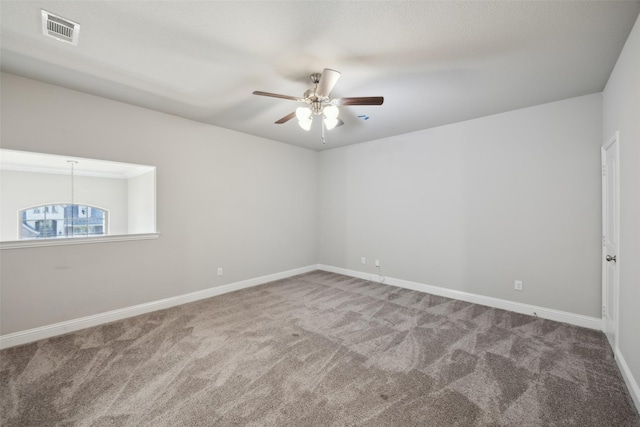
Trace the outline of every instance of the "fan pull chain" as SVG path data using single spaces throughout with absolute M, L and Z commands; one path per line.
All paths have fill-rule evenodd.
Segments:
M 70 175 L 71 179 L 71 236 L 73 236 L 74 230 L 74 210 L 75 200 L 74 195 L 75 197 L 74 190 L 74 180 L 75 176 L 74 171 L 74 165 L 79 162 L 72 160 L 67 160 L 71 167 L 71 171 Z M 69 237 L 69 228 L 67 225 L 66 234 Z

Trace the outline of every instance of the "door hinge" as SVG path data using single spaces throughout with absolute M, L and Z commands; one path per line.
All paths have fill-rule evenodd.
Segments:
M 606 236 L 603 235 L 602 238 L 602 246 L 605 247 L 606 245 Z
M 606 165 L 602 165 L 602 175 L 603 177 L 606 176 Z
M 606 307 L 604 304 L 602 307 L 602 316 L 603 318 L 606 317 Z

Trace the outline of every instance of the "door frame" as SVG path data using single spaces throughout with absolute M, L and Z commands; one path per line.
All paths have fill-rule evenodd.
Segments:
M 620 245 L 620 190 L 619 186 L 620 166 L 620 152 L 619 133 L 617 130 L 614 135 L 608 139 L 606 141 L 601 148 L 602 186 L 602 244 L 601 248 L 602 282 L 602 308 L 603 330 L 615 354 L 618 349 L 619 319 L 619 299 Z M 614 178 L 615 186 L 614 193 L 615 203 L 614 207 L 615 211 L 615 215 L 613 219 L 615 224 L 614 230 L 615 236 L 614 236 L 616 256 L 616 272 L 613 286 L 607 286 L 607 267 L 608 261 L 606 261 L 607 251 L 605 236 L 606 224 L 608 219 L 607 204 L 607 174 L 614 173 Z M 617 146 L 615 152 L 615 159 L 616 167 L 614 172 L 607 171 L 606 164 L 606 150 L 615 144 Z M 607 307 L 607 301 L 609 301 L 609 292 L 613 293 L 612 303 L 614 316 L 612 320 L 612 331 L 608 328 L 608 324 L 606 318 L 606 313 L 611 311 L 611 307 Z M 613 342 L 611 342 L 611 336 L 610 332 L 613 332 Z

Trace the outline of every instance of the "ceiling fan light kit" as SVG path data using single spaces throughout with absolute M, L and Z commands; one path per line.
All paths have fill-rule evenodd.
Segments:
M 312 112 L 310 108 L 304 107 L 298 107 L 296 110 L 296 118 L 297 116 L 299 126 L 306 131 L 310 130 L 311 125 L 313 117 L 312 116 Z
M 382 105 L 384 98 L 380 96 L 374 97 L 358 97 L 331 99 L 330 94 L 342 73 L 327 68 L 321 73 L 310 74 L 310 78 L 315 87 L 306 91 L 302 98 L 260 91 L 254 91 L 253 94 L 258 95 L 286 99 L 304 103 L 307 105 L 299 107 L 294 112 L 283 117 L 274 123 L 281 124 L 285 123 L 294 117 L 298 119 L 299 126 L 306 131 L 310 130 L 313 121 L 313 117 L 317 115 L 322 115 L 323 119 L 323 132 L 344 124 L 339 118 L 339 110 L 338 105 Z
M 327 130 L 331 130 L 338 124 L 339 120 L 338 121 L 339 110 L 337 106 L 333 105 L 327 105 L 323 107 L 320 105 L 313 105 L 313 109 L 306 107 L 298 107 L 296 110 L 296 116 L 299 126 L 306 131 L 309 131 L 313 120 L 313 115 L 323 114 L 323 122 Z
M 338 117 L 339 111 L 337 106 L 330 104 L 332 105 L 325 106 L 323 110 L 324 118 L 324 123 L 327 129 L 330 130 L 334 128 L 338 123 Z

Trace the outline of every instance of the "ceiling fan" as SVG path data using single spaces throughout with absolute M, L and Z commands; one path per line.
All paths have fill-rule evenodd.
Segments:
M 311 82 L 314 84 L 314 88 L 307 90 L 301 98 L 297 97 L 266 92 L 260 91 L 253 91 L 254 95 L 265 96 L 291 100 L 306 104 L 305 106 L 299 107 L 293 112 L 283 117 L 275 122 L 277 124 L 283 124 L 295 117 L 298 119 L 298 124 L 305 130 L 310 130 L 314 116 L 323 116 L 324 129 L 330 130 L 337 126 L 344 124 L 344 122 L 338 118 L 339 112 L 338 106 L 369 105 L 382 105 L 384 100 L 383 96 L 367 97 L 352 97 L 331 99 L 330 94 L 342 73 L 332 69 L 325 68 L 322 73 L 315 73 L 310 75 Z

